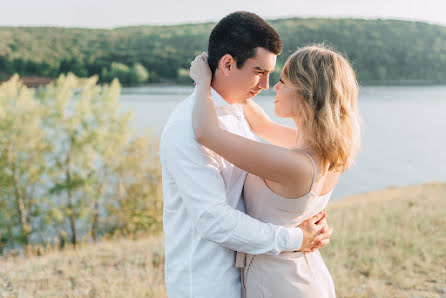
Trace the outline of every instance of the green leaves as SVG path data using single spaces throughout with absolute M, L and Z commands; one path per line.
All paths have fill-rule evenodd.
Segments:
M 3 214 L 0 214 L 8 219 L 0 222 L 0 231 L 10 231 L 8 237 L 25 245 L 29 244 L 29 237 L 33 230 L 32 221 L 40 216 L 36 212 L 36 202 L 33 198 L 35 187 L 39 182 L 46 166 L 45 161 L 42 157 L 47 151 L 46 133 L 41 129 L 42 115 L 40 103 L 34 99 L 34 90 L 24 87 L 19 80 L 19 76 L 13 76 L 10 80 L 0 85 L 0 149 L 0 178 L 0 190 Z
M 54 195 L 60 194 L 66 191 L 72 191 L 84 186 L 86 184 L 87 180 L 80 177 L 77 177 L 73 179 L 70 179 L 70 181 L 66 183 L 57 183 L 52 187 L 49 190 L 49 194 Z
M 184 74 L 193 58 L 207 48 L 209 35 L 215 23 L 167 26 L 141 26 L 129 28 L 119 28 L 112 30 L 52 28 L 0 28 L 0 78 L 15 73 L 48 77 L 55 77 L 59 74 L 72 72 L 78 76 L 100 75 L 101 82 L 109 82 L 116 77 L 124 85 L 162 81 L 189 82 Z M 283 52 L 278 58 L 278 64 L 283 64 L 288 56 L 300 47 L 313 43 L 326 42 L 347 55 L 355 67 L 360 81 L 418 80 L 444 83 L 446 79 L 446 30 L 444 26 L 415 22 L 392 20 L 324 19 L 309 19 L 289 18 L 269 21 L 280 33 L 284 46 Z
M 109 82 L 116 78 L 124 85 L 131 85 L 143 83 L 147 82 L 149 78 L 149 73 L 147 69 L 140 63 L 134 63 L 132 67 L 130 67 L 122 63 L 116 62 L 112 62 L 109 68 L 103 68 L 101 74 L 101 80 L 105 82 Z
M 52 239 L 63 234 L 69 236 L 74 246 L 88 234 L 95 239 L 97 235 L 112 233 L 130 234 L 147 230 L 159 221 L 161 193 L 156 191 L 160 183 L 160 168 L 155 145 L 147 137 L 135 136 L 135 131 L 130 125 L 133 113 L 121 113 L 119 101 L 121 87 L 116 79 L 110 85 L 98 86 L 96 77 L 81 79 L 72 74 L 61 76 L 51 84 L 36 92 L 23 86 L 17 76 L 0 85 L 0 227 L 2 246 L 29 245 L 32 234 L 47 235 L 38 239 Z

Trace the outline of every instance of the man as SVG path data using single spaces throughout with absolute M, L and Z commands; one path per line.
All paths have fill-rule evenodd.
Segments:
M 319 214 L 301 224 L 299 228 L 288 228 L 261 222 L 245 214 L 242 196 L 242 191 L 246 173 L 196 142 L 192 126 L 191 116 L 194 102 L 194 93 L 177 106 L 167 122 L 161 137 L 160 152 L 163 171 L 165 255 L 165 279 L 168 296 L 172 298 L 195 297 L 241 297 L 240 271 L 235 267 L 235 250 L 251 254 L 279 254 L 283 251 L 304 251 L 323 246 L 327 242 L 331 234 L 324 220 L 325 214 Z M 263 89 L 268 89 L 269 74 L 273 71 L 276 61 L 276 56 L 282 51 L 282 43 L 278 34 L 273 28 L 257 15 L 246 12 L 235 12 L 223 18 L 212 31 L 209 41 L 209 63 L 213 73 L 212 96 L 219 118 L 220 126 L 232 132 L 255 140 L 255 138 L 238 105 L 255 96 Z

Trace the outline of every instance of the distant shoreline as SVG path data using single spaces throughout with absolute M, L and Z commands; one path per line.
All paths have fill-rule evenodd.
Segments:
M 446 86 L 446 84 L 441 84 L 430 81 L 420 80 L 390 80 L 380 81 L 374 80 L 372 81 L 361 81 L 359 82 L 361 86 Z M 20 76 L 20 80 L 28 87 L 32 88 L 44 86 L 52 82 L 58 78 L 45 77 L 37 76 Z M 123 85 L 123 87 L 130 87 L 153 86 L 169 86 L 173 85 L 182 86 L 187 86 L 192 84 L 190 83 L 181 82 L 175 81 L 162 81 L 164 82 L 149 83 L 145 83 L 141 85 Z M 11 76 L 7 78 L 0 79 L 0 83 L 7 81 L 11 78 Z
M 140 82 L 161 83 L 167 82 L 177 84 L 190 82 L 189 71 L 190 60 L 208 46 L 209 35 L 214 25 L 212 23 L 164 26 L 135 26 L 106 30 L 46 27 L 0 27 L 0 32 L 3 37 L 0 47 L 0 78 L 6 78 L 15 73 L 25 76 L 55 77 L 61 73 L 71 72 L 82 77 L 99 74 L 101 82 L 108 82 L 114 77 L 118 77 L 126 86 Z M 277 68 L 283 67 L 288 56 L 298 48 L 312 44 L 321 43 L 338 51 L 348 58 L 356 73 L 358 79 L 362 85 L 423 85 L 446 84 L 446 49 L 443 44 L 446 39 L 446 27 L 420 22 L 378 19 L 330 18 L 288 18 L 271 20 L 271 24 L 281 36 L 283 45 L 282 54 L 277 57 Z M 272 71 L 272 81 L 277 81 L 280 75 L 280 71 Z

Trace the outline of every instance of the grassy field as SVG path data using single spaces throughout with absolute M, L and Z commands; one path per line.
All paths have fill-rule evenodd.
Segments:
M 327 209 L 329 223 L 335 230 L 331 243 L 321 251 L 335 282 L 338 297 L 446 297 L 446 184 L 433 183 L 424 185 L 388 189 L 373 193 L 349 197 L 340 201 L 332 202 Z M 97 245 L 85 245 L 80 248 L 48 253 L 40 257 L 23 258 L 15 257 L 0 259 L 0 297 L 166 297 L 163 281 L 163 256 L 162 235 L 145 239 L 105 241 Z

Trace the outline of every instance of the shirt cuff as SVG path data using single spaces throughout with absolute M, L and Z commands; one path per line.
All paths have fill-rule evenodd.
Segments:
M 286 228 L 288 236 L 287 245 L 286 251 L 297 251 L 301 248 L 303 240 L 303 233 L 301 229 L 297 227 L 298 228 Z

